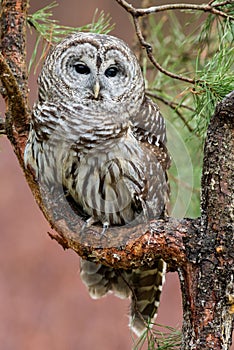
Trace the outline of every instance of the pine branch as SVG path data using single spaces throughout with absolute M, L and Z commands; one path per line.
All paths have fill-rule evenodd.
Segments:
M 231 5 L 231 1 L 214 2 L 203 5 L 189 4 L 177 4 L 148 7 L 144 9 L 139 9 L 135 8 L 126 1 L 116 0 L 123 8 L 129 12 L 133 20 L 135 30 L 140 46 L 144 48 L 151 64 L 150 71 L 152 77 L 152 66 L 159 72 L 156 76 L 155 81 L 151 86 L 151 91 L 160 85 L 160 91 L 169 91 L 177 97 L 181 97 L 181 101 L 178 106 L 187 98 L 187 106 L 192 107 L 189 114 L 189 108 L 181 110 L 171 103 L 167 103 L 165 99 L 161 98 L 162 102 L 172 109 L 188 130 L 192 134 L 201 139 L 201 143 L 203 143 L 207 127 L 211 116 L 214 112 L 215 105 L 225 97 L 228 93 L 234 89 L 233 76 L 233 28 L 232 30 L 233 11 Z M 174 10 L 184 10 L 185 8 L 206 12 L 208 15 L 206 20 L 200 23 L 194 34 L 189 37 L 185 37 L 175 16 L 171 17 L 171 37 L 165 37 L 163 30 L 163 19 L 153 22 L 154 17 L 147 16 L 163 11 Z M 195 61 L 191 56 L 191 52 L 195 52 L 196 48 L 199 53 Z M 221 7 L 226 16 L 219 16 Z M 179 91 L 180 86 L 188 86 L 181 92 Z M 163 67 L 159 62 L 160 55 L 164 65 Z M 141 22 L 141 17 L 144 17 L 144 26 Z M 170 52 L 167 48 L 169 43 L 171 48 Z M 150 18 L 146 24 L 145 18 Z M 183 58 L 186 63 L 183 65 Z M 180 38 L 180 44 L 177 42 Z M 164 45 L 167 40 L 167 46 Z M 158 52 L 156 56 L 154 52 Z
M 148 348 L 148 350 L 157 350 L 173 350 L 178 349 L 181 345 L 181 332 L 175 328 L 158 324 L 153 324 L 153 325 L 149 323 L 146 328 L 142 335 L 134 342 L 134 346 L 133 350 L 139 350 L 143 349 L 144 344 L 147 342 Z M 154 328 L 151 327 L 153 326 Z

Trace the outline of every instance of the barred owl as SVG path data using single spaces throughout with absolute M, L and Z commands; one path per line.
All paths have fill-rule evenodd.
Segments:
M 146 97 L 142 72 L 135 56 L 125 42 L 112 36 L 86 33 L 77 33 L 66 38 L 52 49 L 45 61 L 38 80 L 39 88 L 38 100 L 33 109 L 30 134 L 25 151 L 25 165 L 33 170 L 38 182 L 52 191 L 58 186 L 62 186 L 66 194 L 71 197 L 85 218 L 87 226 L 94 224 L 103 226 L 103 234 L 107 236 L 112 226 L 129 225 L 164 216 L 168 188 L 166 174 L 169 161 L 165 144 L 166 140 L 165 123 L 156 104 Z M 129 270 L 115 269 L 81 259 L 81 277 L 93 298 L 98 298 L 112 291 L 117 295 L 124 298 L 131 297 L 130 325 L 137 334 L 141 334 L 147 324 L 156 314 L 165 274 L 166 264 L 162 259 L 158 259 L 152 266 Z

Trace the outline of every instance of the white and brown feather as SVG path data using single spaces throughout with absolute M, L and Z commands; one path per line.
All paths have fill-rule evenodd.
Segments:
M 140 67 L 134 55 L 124 42 L 112 36 L 83 33 L 79 33 L 66 38 L 51 51 L 46 60 L 39 78 L 39 96 L 33 110 L 30 135 L 25 151 L 25 164 L 34 169 L 37 180 L 43 185 L 53 189 L 57 186 L 62 186 L 82 210 L 84 214 L 100 224 L 121 225 L 133 222 L 139 218 L 145 220 L 164 216 L 168 190 L 166 171 L 170 163 L 166 147 L 166 133 L 165 122 L 156 104 L 146 97 L 144 91 L 144 81 Z M 166 264 L 159 258 L 151 268 L 147 267 L 128 271 L 114 269 L 87 261 L 81 260 L 81 277 L 92 297 L 98 298 L 112 291 L 117 295 L 123 297 L 131 297 L 131 325 L 138 335 L 143 331 L 147 322 L 155 317 L 165 276 Z M 113 77 L 106 73 L 110 67 L 115 67 L 117 73 Z M 94 91 L 98 81 L 99 90 L 97 97 Z M 86 72 L 80 73 L 80 63 Z

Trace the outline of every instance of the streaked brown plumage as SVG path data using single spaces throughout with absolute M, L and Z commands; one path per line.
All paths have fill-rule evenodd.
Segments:
M 61 185 L 88 218 L 87 225 L 98 222 L 104 226 L 105 234 L 108 235 L 108 226 L 130 224 L 163 216 L 168 191 L 166 171 L 169 165 L 169 159 L 165 145 L 166 139 L 165 123 L 157 106 L 144 95 L 144 80 L 139 65 L 134 55 L 125 43 L 112 36 L 83 33 L 79 33 L 66 38 L 51 51 L 46 60 L 39 78 L 39 96 L 33 110 L 30 135 L 25 151 L 25 165 L 33 167 L 38 183 L 52 190 Z M 87 286 L 92 297 L 97 298 L 111 291 L 122 297 L 131 297 L 131 325 L 137 334 L 142 333 L 146 322 L 150 321 L 156 314 L 165 274 L 166 265 L 160 258 L 153 266 L 127 271 L 114 269 L 87 261 L 81 260 L 81 278 Z

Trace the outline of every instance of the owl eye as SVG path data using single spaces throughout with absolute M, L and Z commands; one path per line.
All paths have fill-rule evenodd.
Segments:
M 110 67 L 106 69 L 105 74 L 106 77 L 115 77 L 117 74 L 119 70 L 118 69 L 116 66 L 110 66 Z
M 86 65 L 82 63 L 78 63 L 74 65 L 74 67 L 77 73 L 82 74 L 86 74 L 86 75 L 90 73 L 90 68 Z

